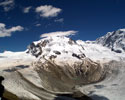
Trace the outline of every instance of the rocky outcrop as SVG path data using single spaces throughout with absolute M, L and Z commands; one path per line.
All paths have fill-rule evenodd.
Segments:
M 91 59 L 86 58 L 80 62 L 76 62 L 71 66 L 67 63 L 66 63 L 63 65 L 58 65 L 51 60 L 47 60 L 48 59 L 41 58 L 39 61 L 34 64 L 34 67 L 40 77 L 42 81 L 42 86 L 46 88 L 48 90 L 58 92 L 71 92 L 76 91 L 75 88 L 75 86 L 82 84 L 85 85 L 98 82 L 102 80 L 103 79 L 103 75 L 104 73 L 101 65 L 90 60 Z M 44 62 L 41 61 L 45 60 Z

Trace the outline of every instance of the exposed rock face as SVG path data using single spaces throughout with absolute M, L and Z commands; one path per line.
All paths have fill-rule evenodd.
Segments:
M 78 55 L 74 53 L 73 52 L 72 56 L 77 58 L 80 59 L 84 58 L 85 56 L 85 54 L 82 54 Z
M 55 54 L 59 55 L 62 54 L 58 51 L 53 51 Z
M 74 62 L 72 66 L 69 65 L 68 62 L 62 65 L 58 65 L 50 60 L 46 60 L 44 58 L 41 58 L 35 65 L 34 63 L 34 67 L 43 82 L 42 81 L 42 86 L 47 89 L 51 91 L 60 92 L 71 92 L 76 91 L 75 88 L 75 86 L 80 85 L 85 85 L 101 81 L 103 79 L 103 75 L 104 73 L 102 67 L 101 68 L 100 64 L 94 62 L 87 58 L 86 58 L 80 62 Z M 45 61 L 43 62 L 42 62 L 44 59 Z
M 116 52 L 119 53 L 125 52 L 125 29 L 119 29 L 119 30 L 111 32 L 108 32 L 106 35 L 101 37 L 96 40 L 96 43 L 102 44 L 102 45 L 107 47 L 111 49 L 111 50 Z
M 40 43 L 36 44 L 36 45 L 33 43 L 31 43 L 29 47 L 28 45 L 28 49 L 32 49 L 32 51 L 27 51 L 27 53 L 31 53 L 33 56 L 38 57 L 40 54 L 41 56 L 42 50 L 42 49 L 40 45 Z M 41 43 L 41 45 L 42 45 L 42 44 Z

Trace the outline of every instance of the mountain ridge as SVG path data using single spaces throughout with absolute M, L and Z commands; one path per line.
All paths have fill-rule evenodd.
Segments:
M 119 53 L 120 53 L 124 52 L 125 54 L 125 29 L 118 29 L 118 30 L 111 32 L 109 32 L 105 35 L 97 39 L 96 38 L 96 43 L 100 44 L 109 48 L 113 51 Z

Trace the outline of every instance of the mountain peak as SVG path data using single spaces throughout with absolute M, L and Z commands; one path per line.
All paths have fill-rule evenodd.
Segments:
M 28 48 L 27 52 L 37 57 L 37 58 L 44 57 L 47 59 L 53 60 L 52 59 L 58 60 L 57 59 L 59 60 L 57 61 L 62 61 L 68 59 L 66 60 L 74 58 L 74 61 L 81 59 L 85 57 L 85 54 L 83 52 L 84 48 L 75 41 L 67 37 L 61 36 L 57 37 L 59 36 L 53 36 L 55 37 L 50 37 L 44 38 L 38 41 L 31 43 Z
M 104 46 L 105 46 L 111 49 L 111 50 L 116 52 L 119 53 L 125 52 L 125 29 L 118 29 L 118 30 L 111 32 L 109 32 L 105 35 L 101 37 L 96 40 L 96 43 L 101 44 Z

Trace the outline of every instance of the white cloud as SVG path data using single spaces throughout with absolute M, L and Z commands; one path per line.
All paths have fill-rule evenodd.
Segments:
M 30 6 L 23 9 L 24 14 L 25 13 L 29 13 L 29 12 L 32 7 L 33 6 Z
M 65 20 L 62 18 L 58 19 L 53 20 L 56 22 L 60 22 L 61 23 Z
M 17 26 L 9 28 L 10 29 L 5 28 L 6 25 L 4 23 L 0 23 L 0 37 L 12 36 L 11 35 L 12 33 L 18 31 L 22 31 L 24 28 L 21 26 Z
M 72 30 L 70 31 L 59 31 L 55 32 L 45 33 L 39 36 L 42 37 L 46 37 L 59 36 L 64 36 L 75 35 L 73 34 L 77 33 L 77 31 Z
M 12 9 L 13 9 L 14 5 L 14 0 L 5 0 L 2 2 L 0 2 L 0 6 L 2 6 L 5 12 L 6 11 L 7 12 L 8 11 Z
M 34 26 L 38 27 L 42 25 L 41 24 L 37 24 Z
M 45 6 L 40 6 L 36 8 L 35 12 L 39 13 L 41 17 L 46 17 L 44 18 L 52 17 L 56 17 L 62 10 L 59 8 L 54 7 L 50 5 L 43 5 Z
M 5 27 L 5 24 L 1 23 L 0 24 L 0 28 Z

